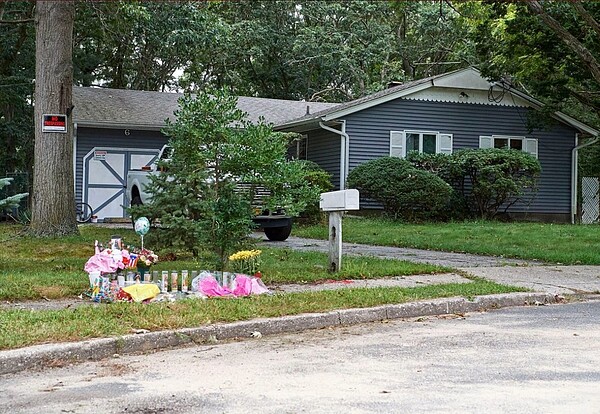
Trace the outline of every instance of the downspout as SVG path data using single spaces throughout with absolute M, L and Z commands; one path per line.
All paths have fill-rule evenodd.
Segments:
M 571 181 L 571 224 L 575 224 L 575 217 L 577 213 L 578 182 L 578 151 L 581 149 L 591 145 L 598 142 L 599 137 L 595 136 L 592 140 L 584 144 L 576 146 L 572 149 Z M 576 134 L 576 144 L 578 143 L 580 135 Z
M 339 135 L 341 140 L 340 145 L 340 190 L 344 190 L 347 173 L 347 149 L 349 140 L 349 136 L 345 131 L 345 123 L 342 123 L 342 130 L 337 130 L 326 125 L 320 120 L 319 125 L 320 127 L 325 130 L 333 133 Z
M 77 167 L 76 169 L 77 161 L 77 155 L 76 151 L 77 147 L 77 124 L 75 121 L 73 124 L 73 167 L 74 193 L 76 196 L 77 184 L 76 186 L 77 179 L 76 175 Z

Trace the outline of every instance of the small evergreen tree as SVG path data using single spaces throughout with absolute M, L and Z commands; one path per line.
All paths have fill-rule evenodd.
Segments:
M 264 187 L 271 191 L 270 196 L 263 200 L 262 209 L 284 208 L 287 215 L 296 216 L 310 203 L 318 200 L 320 189 L 304 181 L 306 173 L 304 164 L 286 161 L 288 141 L 286 134 L 276 133 L 261 120 L 256 124 L 250 123 L 243 112 L 237 108 L 237 99 L 226 90 L 215 90 L 195 96 L 187 94 L 179 100 L 180 109 L 176 113 L 177 119 L 175 123 L 168 122 L 165 132 L 169 137 L 173 152 L 171 159 L 164 165 L 166 172 L 152 176 L 147 191 L 152 197 L 152 205 L 131 209 L 134 215 L 144 214 L 160 219 L 162 230 L 161 240 L 168 240 L 169 244 L 182 246 L 197 255 L 201 250 L 209 250 L 214 256 L 217 267 L 222 270 L 226 266 L 228 256 L 247 243 L 247 238 L 254 228 L 252 220 L 254 212 L 253 201 L 257 187 Z
M 28 195 L 28 193 L 21 193 L 9 197 L 4 199 L 0 199 L 0 213 L 5 209 L 13 208 L 17 208 L 19 206 L 20 200 Z M 13 179 L 14 178 L 0 178 L 0 190 L 6 186 L 8 186 Z

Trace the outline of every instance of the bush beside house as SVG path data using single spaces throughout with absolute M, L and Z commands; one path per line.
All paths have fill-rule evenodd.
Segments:
M 531 155 L 522 151 L 507 149 L 465 149 L 449 155 L 439 154 L 432 155 L 426 154 L 410 153 L 407 159 L 414 167 L 427 171 L 436 175 L 452 186 L 455 192 L 450 215 L 455 218 L 470 214 L 480 218 L 490 219 L 496 216 L 502 208 L 506 209 L 526 196 L 534 198 L 537 187 L 537 180 L 541 172 L 541 167 L 539 161 Z
M 348 187 L 358 189 L 364 197 L 370 198 L 383 204 L 384 210 L 393 217 L 411 220 L 433 219 L 438 217 L 447 206 L 452 194 L 452 188 L 443 180 L 434 174 L 414 167 L 408 161 L 395 157 L 383 157 L 365 163 L 353 169 L 348 176 Z

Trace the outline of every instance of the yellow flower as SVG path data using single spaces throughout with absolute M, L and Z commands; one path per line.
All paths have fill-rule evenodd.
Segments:
M 234 261 L 242 260 L 246 260 L 254 258 L 260 255 L 263 252 L 260 250 L 243 250 L 245 251 L 240 251 L 230 256 L 229 255 L 229 260 Z
M 231 255 L 229 259 L 232 263 L 232 269 L 238 273 L 254 274 L 259 271 L 260 263 L 260 258 L 261 250 L 244 250 Z

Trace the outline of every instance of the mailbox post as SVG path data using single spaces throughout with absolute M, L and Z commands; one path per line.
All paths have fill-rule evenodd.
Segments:
M 330 192 L 321 194 L 320 205 L 321 210 L 329 213 L 329 272 L 335 272 L 341 270 L 342 260 L 342 217 L 344 211 L 353 210 L 359 210 L 359 191 L 355 189 Z

